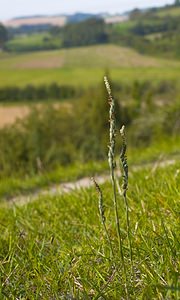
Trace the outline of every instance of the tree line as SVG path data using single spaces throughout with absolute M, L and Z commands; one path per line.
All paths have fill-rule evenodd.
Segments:
M 51 83 L 53 84 L 45 85 L 37 85 L 39 86 L 32 85 L 28 85 L 23 87 L 13 86 L 1 87 L 0 90 L 0 102 L 16 102 L 21 101 L 19 102 L 30 101 L 43 101 L 51 99 L 61 100 L 66 99 L 78 97 L 82 94 L 82 89 L 78 89 L 70 85 L 59 85 L 56 83 Z
M 0 23 L 0 48 L 3 48 L 5 44 L 8 39 L 8 32 L 6 28 Z

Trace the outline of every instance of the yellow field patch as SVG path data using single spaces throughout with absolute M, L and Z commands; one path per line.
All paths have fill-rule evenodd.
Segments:
M 32 109 L 32 107 L 38 108 L 40 112 L 45 106 L 50 105 L 47 103 L 43 104 L 37 103 L 39 104 L 34 104 L 33 106 L 26 104 L 28 105 L 11 105 L 5 106 L 1 105 L 0 108 L 0 128 L 2 128 L 6 126 L 7 125 L 11 125 L 17 121 L 17 120 L 21 120 L 28 116 Z M 72 104 L 68 101 L 69 102 L 59 103 L 55 102 L 51 105 L 53 105 L 53 108 L 57 109 L 61 108 L 63 111 L 63 109 L 68 110 L 68 111 L 72 109 Z
M 29 111 L 30 111 L 28 106 L 22 105 L 20 106 L 0 106 L 0 128 L 4 127 L 4 126 L 12 124 L 18 119 L 22 119 L 28 115 Z

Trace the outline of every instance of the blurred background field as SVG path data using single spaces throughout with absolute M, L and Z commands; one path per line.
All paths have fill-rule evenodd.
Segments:
M 103 76 L 108 74 L 117 103 L 117 116 L 118 128 L 124 123 L 127 128 L 131 147 L 149 147 L 155 139 L 161 140 L 178 139 L 180 122 L 179 109 L 180 94 L 179 27 L 179 4 L 176 3 L 162 7 L 155 7 L 144 10 L 134 9 L 123 15 L 89 14 L 77 14 L 66 16 L 62 19 L 50 17 L 49 22 L 56 21 L 58 25 L 52 24 L 44 24 L 44 17 L 19 18 L 6 22 L 1 26 L 0 79 L 0 125 L 1 129 L 0 144 L 1 160 L 0 164 L 2 177 L 16 174 L 18 176 L 31 175 L 38 173 L 37 160 L 40 160 L 46 172 L 59 165 L 68 165 L 79 161 L 83 163 L 90 160 L 104 160 L 107 154 L 108 134 L 108 111 L 107 96 L 103 83 Z
M 5 55 L 1 53 L 0 58 L 0 65 L 1 69 L 0 74 L 0 86 L 8 86 L 15 85 L 20 86 L 30 84 L 49 84 L 53 82 L 56 82 L 60 84 L 66 84 L 87 87 L 91 85 L 99 83 L 102 79 L 103 74 L 108 70 L 109 70 L 114 80 L 118 82 L 124 82 L 129 83 L 137 79 L 141 81 L 146 80 L 152 80 L 153 82 L 163 80 L 179 80 L 179 76 L 177 76 L 179 72 L 180 64 L 179 60 L 170 60 L 162 59 L 140 54 L 131 49 L 110 44 L 111 45 L 101 45 L 61 50 L 38 52 L 27 54 L 7 54 Z

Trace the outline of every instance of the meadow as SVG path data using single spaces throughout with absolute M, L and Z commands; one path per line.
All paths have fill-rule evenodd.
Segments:
M 55 49 L 60 47 L 61 46 L 61 42 L 59 39 L 53 38 L 46 32 L 47 33 L 42 32 L 44 33 L 35 33 L 30 35 L 26 35 L 16 36 L 12 39 L 6 43 L 6 49 L 9 51 L 15 52 L 17 51 L 21 52 L 26 51 L 30 51 L 46 49 L 48 50 L 49 48 L 51 49 L 55 48 Z
M 69 84 L 80 87 L 86 87 L 97 84 L 101 81 L 104 74 L 108 69 L 114 80 L 126 83 L 131 82 L 137 79 L 142 80 L 152 80 L 153 82 L 157 82 L 161 80 L 178 80 L 179 76 L 180 62 L 172 60 L 165 60 L 151 57 L 139 54 L 135 51 L 127 48 L 111 45 L 102 45 L 100 46 L 93 46 L 63 50 L 48 51 L 25 54 L 6 54 L 0 53 L 0 87 L 7 86 L 24 86 L 28 84 L 38 85 L 43 84 L 48 84 L 53 82 L 57 82 L 60 84 Z
M 11 201 L 14 197 L 19 197 L 28 195 L 33 196 L 34 193 L 43 191 L 44 188 L 50 188 L 54 186 L 58 189 L 58 185 L 64 183 L 69 182 L 73 182 L 84 177 L 92 178 L 102 174 L 103 175 L 108 175 L 108 163 L 105 159 L 105 161 L 91 161 L 84 163 L 76 162 L 70 165 L 65 167 L 61 166 L 56 167 L 51 171 L 44 171 L 34 175 L 28 176 L 22 180 L 22 178 L 17 176 L 2 177 L 0 183 L 0 202 L 5 204 L 7 200 Z M 164 165 L 173 164 L 174 161 L 178 161 L 180 158 L 180 137 L 171 138 L 165 137 L 153 142 L 148 148 L 143 146 L 138 148 L 132 147 L 128 148 L 128 152 L 129 158 L 128 160 L 131 170 L 147 168 L 149 166 L 156 168 L 164 164 Z
M 57 50 L 20 53 L 0 52 L 0 118 L 0 198 L 0 299 L 11 300 L 19 299 L 106 300 L 114 299 L 141 300 L 178 300 L 180 296 L 179 271 L 179 229 L 180 137 L 180 87 L 180 60 L 158 58 L 143 54 L 129 48 L 111 44 L 99 45 Z M 50 38 L 45 33 L 25 37 L 17 37 L 10 41 L 9 47 L 42 46 Z M 77 179 L 94 179 L 88 188 L 76 189 Z M 125 32 L 135 24 L 133 20 L 117 26 L 121 32 Z M 106 90 L 103 80 L 105 73 L 109 77 L 113 92 L 113 98 L 106 82 Z M 73 189 L 63 194 L 62 183 L 69 183 Z M 121 128 L 121 137 L 118 130 L 125 124 L 126 138 Z M 99 184 L 97 178 L 101 178 L 105 183 Z
M 114 113 L 110 105 L 110 133 L 110 148 L 109 152 L 110 176 L 112 183 L 108 180 L 101 187 L 95 181 L 95 187 L 82 190 L 71 191 L 67 194 L 58 193 L 58 186 L 55 194 L 42 195 L 29 202 L 30 192 L 57 183 L 72 180 L 86 176 L 92 176 L 96 178 L 97 174 L 107 174 L 107 162 L 83 164 L 77 163 L 68 167 L 55 169 L 51 172 L 41 174 L 23 180 L 13 177 L 7 180 L 2 178 L 0 188 L 1 199 L 0 206 L 0 214 L 1 218 L 0 227 L 1 234 L 0 245 L 0 265 L 1 271 L 0 290 L 2 299 L 103 299 L 179 299 L 180 289 L 178 280 L 179 268 L 179 225 L 178 221 L 179 203 L 179 197 L 180 167 L 178 146 L 180 142 L 178 134 L 175 138 L 166 136 L 160 140 L 154 140 L 148 148 L 130 148 L 126 154 L 126 141 L 122 139 L 120 155 L 124 176 L 115 175 L 117 180 L 113 181 L 115 166 L 114 161 L 116 157 L 113 141 L 115 141 Z M 14 195 L 27 195 L 27 202 L 15 200 Z M 130 167 L 127 174 L 127 162 Z M 116 204 L 113 200 L 115 196 Z
M 169 8 L 165 8 L 160 10 L 156 13 L 159 17 L 172 16 L 179 16 L 180 14 L 180 7 L 167 7 Z
M 1 236 L 0 245 L 1 261 L 0 265 L 1 271 L 1 290 L 2 299 L 13 299 L 17 298 L 24 299 L 101 299 L 179 299 L 180 293 L 178 282 L 179 263 L 178 218 L 179 205 L 178 200 L 180 196 L 178 186 L 180 182 L 178 161 L 174 166 L 155 169 L 151 167 L 130 172 L 128 196 L 132 254 L 133 260 L 133 270 L 131 266 L 128 245 L 125 211 L 122 196 L 118 197 L 118 205 L 126 271 L 123 268 L 123 264 L 118 248 L 118 242 L 112 202 L 112 189 L 109 181 L 101 187 L 103 193 L 107 228 L 114 252 L 112 253 L 98 211 L 98 196 L 94 188 L 73 192 L 67 195 L 47 196 L 41 196 L 31 203 L 20 206 L 16 204 L 10 206 L 3 203 L 0 207 L 1 222 L 0 226 Z

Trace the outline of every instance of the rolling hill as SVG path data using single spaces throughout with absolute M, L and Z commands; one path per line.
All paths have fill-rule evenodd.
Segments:
M 93 46 L 52 51 L 37 52 L 25 54 L 14 54 L 0 53 L 0 86 L 11 85 L 24 85 L 32 83 L 37 84 L 56 82 L 69 84 L 86 86 L 98 82 L 107 69 L 111 70 L 115 78 L 122 81 L 130 81 L 138 78 L 139 80 L 147 78 L 148 79 L 158 80 L 164 78 L 177 78 L 177 74 L 179 73 L 180 61 L 166 60 L 152 57 L 139 54 L 134 50 L 113 45 L 96 45 L 98 46 Z

